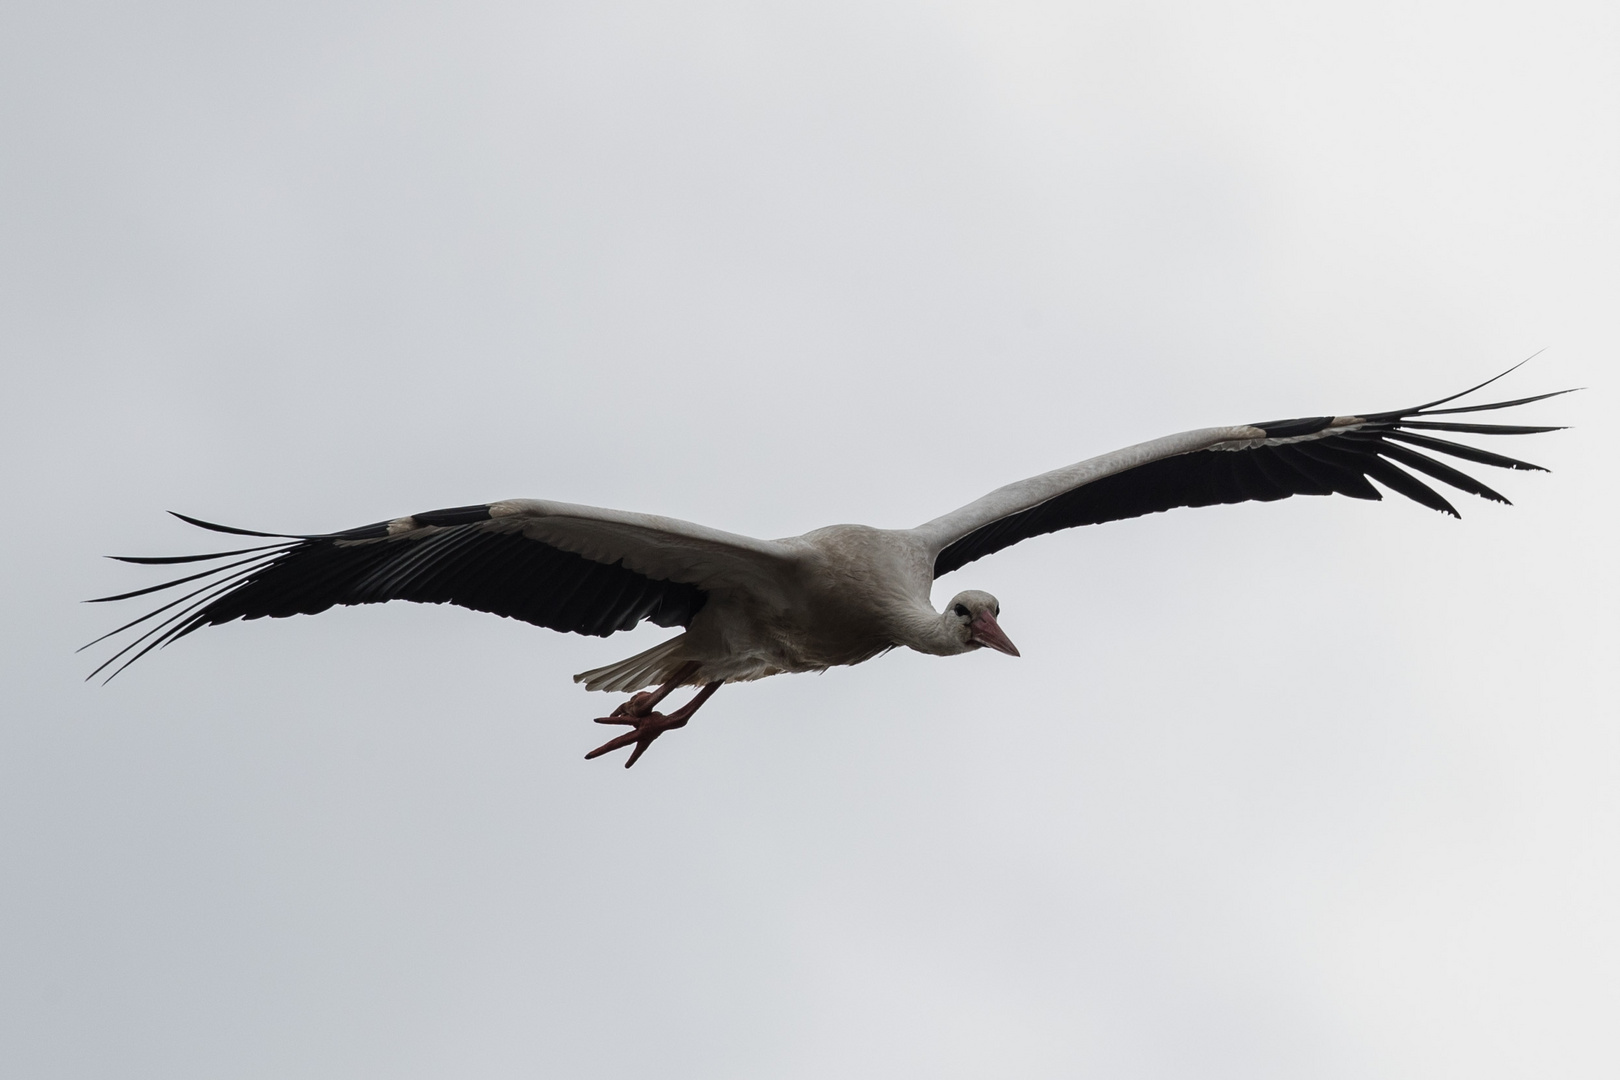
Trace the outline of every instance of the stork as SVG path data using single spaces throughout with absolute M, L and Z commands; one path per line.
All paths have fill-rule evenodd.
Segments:
M 1453 505 L 1414 472 L 1484 499 L 1507 503 L 1507 498 L 1434 455 L 1508 469 L 1546 471 L 1530 463 L 1440 437 L 1436 432 L 1499 436 L 1545 433 L 1557 427 L 1481 423 L 1448 417 L 1510 408 L 1569 392 L 1442 408 L 1500 379 L 1499 375 L 1466 391 L 1408 409 L 1203 428 L 1140 443 L 999 488 L 967 505 L 908 530 L 837 524 L 786 539 L 761 540 L 666 517 L 539 500 L 518 499 L 425 512 L 338 532 L 304 535 L 265 533 L 174 515 L 199 528 L 273 542 L 201 555 L 113 558 L 136 564 L 211 564 L 199 572 L 92 602 L 125 600 L 183 586 L 196 587 L 89 644 L 151 624 L 93 671 L 111 679 L 145 654 L 202 628 L 231 621 L 319 613 L 331 607 L 401 600 L 455 604 L 557 630 L 604 637 L 646 621 L 685 632 L 632 657 L 573 676 L 588 690 L 634 694 L 598 722 L 630 729 L 587 753 L 587 760 L 629 746 L 628 769 L 662 733 L 681 727 L 725 683 L 857 664 L 900 646 L 943 657 L 986 649 L 1020 655 L 1000 624 L 1000 601 L 982 590 L 961 591 L 939 612 L 930 603 L 933 580 L 1035 535 L 1173 509 L 1336 493 L 1372 501 L 1383 497 L 1372 481 L 1434 510 L 1460 517 Z M 666 714 L 654 710 L 681 686 L 701 687 L 691 701 Z

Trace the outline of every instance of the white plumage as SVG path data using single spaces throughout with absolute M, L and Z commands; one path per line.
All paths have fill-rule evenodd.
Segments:
M 1370 480 L 1455 517 L 1455 508 L 1409 469 L 1475 495 L 1506 503 L 1501 495 L 1432 454 L 1513 469 L 1540 467 L 1440 437 L 1433 432 L 1520 436 L 1557 429 L 1431 418 L 1507 408 L 1555 395 L 1444 409 L 1438 407 L 1488 384 L 1411 409 L 1200 429 L 1141 443 L 999 488 L 972 503 L 909 530 L 838 524 L 784 540 L 760 540 L 665 517 L 536 500 L 513 500 L 423 513 L 337 533 L 289 537 L 183 519 L 214 531 L 273 539 L 275 543 L 197 556 L 120 558 L 137 564 L 212 563 L 210 569 L 104 600 L 119 600 L 194 583 L 196 589 L 98 640 L 158 620 L 94 671 L 119 671 L 149 651 L 206 625 L 395 599 L 458 604 L 561 630 L 604 636 L 646 620 L 685 628 L 677 637 L 627 659 L 575 676 L 590 690 L 625 692 L 651 687 L 599 721 L 632 728 L 587 756 L 634 744 L 627 767 L 664 731 L 681 726 L 722 683 L 859 663 L 898 646 L 947 656 L 987 647 L 1018 655 L 999 625 L 1000 603 L 987 593 L 966 590 L 937 612 L 929 600 L 934 579 L 1030 536 L 1179 507 L 1339 493 L 1366 499 L 1382 498 Z M 704 687 L 690 703 L 666 716 L 652 709 L 681 684 Z

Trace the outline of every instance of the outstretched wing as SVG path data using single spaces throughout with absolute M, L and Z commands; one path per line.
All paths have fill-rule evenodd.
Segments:
M 331 607 L 401 600 L 454 604 L 560 630 L 603 637 L 648 620 L 663 626 L 687 626 L 714 591 L 745 590 L 768 599 L 778 587 L 792 555 L 784 546 L 668 518 L 531 500 L 511 501 L 433 511 L 331 534 L 288 536 L 220 526 L 177 514 L 184 521 L 217 532 L 267 538 L 275 543 L 196 556 L 113 558 L 139 564 L 211 563 L 210 568 L 150 587 L 92 601 L 122 600 L 191 585 L 179 598 L 101 637 L 98 641 L 153 623 L 90 674 L 91 678 L 117 663 L 108 679 L 146 653 L 206 626 L 244 619 L 318 613 Z
M 936 578 L 1028 538 L 1063 529 L 1144 515 L 1173 508 L 1283 499 L 1290 496 L 1342 494 L 1361 499 L 1382 499 L 1372 480 L 1432 509 L 1460 517 L 1452 504 L 1409 469 L 1466 492 L 1507 504 L 1507 498 L 1434 455 L 1503 468 L 1541 470 L 1540 466 L 1442 438 L 1434 432 L 1486 435 L 1518 435 L 1560 430 L 1556 427 L 1507 425 L 1424 418 L 1510 408 L 1569 392 L 1563 391 L 1480 405 L 1438 408 L 1494 382 L 1500 375 L 1465 392 L 1407 409 L 1356 416 L 1316 417 L 1192 431 L 1133 446 L 1002 488 L 917 530 L 932 546 Z

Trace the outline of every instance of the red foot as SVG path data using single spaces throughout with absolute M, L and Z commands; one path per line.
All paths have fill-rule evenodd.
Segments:
M 658 713 L 652 713 L 644 717 L 620 716 L 616 712 L 614 716 L 595 719 L 597 723 L 631 725 L 633 729 L 609 741 L 585 755 L 588 760 L 635 743 L 635 747 L 625 764 L 626 768 L 632 766 L 652 743 L 663 733 L 685 725 L 688 718 Z
M 634 748 L 625 764 L 626 768 L 632 767 L 650 745 L 666 731 L 683 727 L 697 710 L 722 684 L 714 681 L 708 684 L 686 705 L 668 715 L 650 711 L 673 687 L 669 685 L 657 692 L 641 692 L 622 704 L 610 716 L 595 719 L 595 723 L 629 725 L 632 730 L 618 736 L 585 755 L 587 761 L 634 743 Z

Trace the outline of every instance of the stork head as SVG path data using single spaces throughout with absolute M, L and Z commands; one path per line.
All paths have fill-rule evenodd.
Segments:
M 992 595 L 983 591 L 969 590 L 956 595 L 946 609 L 945 617 L 957 625 L 966 649 L 987 647 L 1018 657 L 1019 651 L 996 623 L 1000 608 L 999 601 Z

